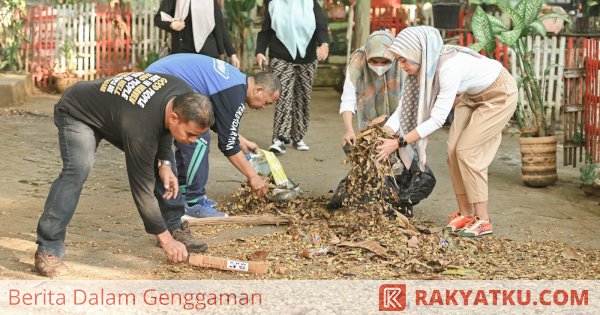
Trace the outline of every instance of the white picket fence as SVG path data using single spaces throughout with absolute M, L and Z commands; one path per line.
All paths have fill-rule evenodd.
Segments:
M 563 74 L 565 66 L 565 54 L 567 53 L 566 44 L 566 36 L 550 36 L 543 38 L 540 36 L 533 37 L 529 36 L 527 40 L 528 50 L 533 51 L 534 69 L 535 74 L 541 81 L 544 88 L 543 101 L 546 107 L 546 115 L 548 122 L 550 117 L 554 116 L 556 120 L 560 119 L 560 111 L 564 93 Z M 509 48 L 510 68 L 510 72 L 516 79 L 520 79 L 520 68 L 518 67 L 515 54 Z M 527 103 L 523 89 L 519 90 L 519 101 L 526 106 Z M 543 75 L 546 70 L 549 70 L 546 76 Z
M 97 32 L 107 32 L 98 28 L 96 24 L 96 3 L 84 3 L 72 5 L 57 5 L 56 10 L 56 18 L 54 28 L 55 35 L 54 62 L 54 71 L 65 71 L 69 62 L 65 58 L 61 50 L 65 42 L 70 41 L 74 44 L 75 68 L 77 74 L 87 80 L 98 78 L 97 54 L 96 47 Z M 553 67 L 544 79 L 545 83 L 544 101 L 547 107 L 547 118 L 551 117 L 552 111 L 557 120 L 560 116 L 560 108 L 563 97 L 563 83 L 562 76 L 565 64 L 566 44 L 566 36 L 551 36 L 544 38 L 538 36 L 527 41 L 535 56 L 535 70 L 539 78 L 550 65 L 558 64 L 558 67 Z M 141 62 L 148 59 L 150 52 L 158 53 L 168 40 L 168 34 L 154 25 L 154 16 L 158 9 L 160 0 L 148 0 L 131 2 L 131 26 L 129 30 L 120 30 L 124 32 L 129 32 L 130 40 L 130 54 L 128 60 L 122 60 L 126 69 L 136 69 Z M 510 71 L 515 78 L 519 78 L 520 72 L 514 55 L 509 49 Z M 524 93 L 519 93 L 520 100 L 525 104 Z
M 103 36 L 109 36 L 108 31 L 98 28 L 96 24 L 96 3 L 81 3 L 72 5 L 57 5 L 56 10 L 56 16 L 54 28 L 55 32 L 54 59 L 54 71 L 64 72 L 69 66 L 69 62 L 73 65 L 77 74 L 84 79 L 89 80 L 97 78 L 97 63 L 96 39 L 99 32 Z M 168 41 L 168 33 L 161 30 L 154 25 L 154 17 L 159 5 L 159 0 L 131 2 L 131 27 L 127 30 L 121 28 L 121 32 L 129 33 L 130 39 L 130 55 L 128 60 L 122 60 L 125 68 L 134 69 L 139 66 L 140 62 L 147 59 L 151 52 L 158 53 L 163 45 Z M 62 50 L 69 41 L 73 44 L 73 61 L 66 60 Z

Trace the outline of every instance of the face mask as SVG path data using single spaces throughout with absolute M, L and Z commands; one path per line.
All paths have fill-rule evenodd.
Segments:
M 377 76 L 381 76 L 391 68 L 391 64 L 390 64 L 386 66 L 374 66 L 370 64 L 368 64 L 368 66 L 371 70 L 377 74 Z

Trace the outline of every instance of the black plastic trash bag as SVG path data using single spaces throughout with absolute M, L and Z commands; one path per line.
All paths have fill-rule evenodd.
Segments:
M 386 178 L 386 185 L 393 187 L 398 194 L 398 200 L 393 200 L 396 198 L 392 198 L 389 200 L 385 200 L 391 204 L 398 207 L 404 207 L 413 206 L 425 199 L 430 195 L 434 188 L 436 183 L 436 179 L 431 169 L 425 164 L 425 171 L 421 171 L 418 166 L 418 162 L 414 159 L 410 169 L 402 171 L 402 174 L 395 176 L 395 178 L 390 176 Z
M 418 168 L 418 161 L 414 160 L 410 169 L 404 171 L 399 175 L 393 177 L 391 176 L 386 177 L 385 182 L 386 187 L 383 198 L 385 202 L 389 203 L 401 213 L 408 217 L 412 217 L 412 207 L 429 196 L 435 187 L 436 181 L 435 177 L 431 169 L 426 164 L 424 172 Z M 330 201 L 325 207 L 329 210 L 341 209 L 343 200 L 347 197 L 347 177 L 341 180 Z M 389 215 L 394 216 L 394 214 Z

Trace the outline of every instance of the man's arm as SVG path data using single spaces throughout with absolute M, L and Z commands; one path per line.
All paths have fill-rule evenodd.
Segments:
M 161 214 L 156 196 L 154 194 L 154 187 L 156 183 L 154 163 L 158 144 L 143 138 L 135 136 L 130 138 L 125 138 L 123 142 L 128 176 L 132 193 L 136 206 L 144 224 L 146 232 L 150 234 L 154 234 L 164 250 L 169 259 L 173 262 L 181 262 L 186 260 L 188 256 L 187 250 L 183 244 L 173 239 L 171 234 L 168 230 Z
M 215 118 L 215 123 L 212 128 L 218 135 L 218 147 L 233 165 L 247 178 L 250 185 L 255 192 L 259 194 L 265 194 L 268 190 L 268 182 L 258 175 L 246 159 L 240 145 L 240 139 L 238 131 L 242 115 L 245 108 L 244 102 L 246 93 L 245 85 L 237 85 L 210 96 L 213 106 Z
M 268 182 L 257 174 L 256 172 L 250 164 L 246 159 L 243 152 L 239 150 L 239 152 L 231 156 L 227 157 L 231 164 L 233 164 L 248 180 L 249 185 L 250 185 L 254 192 L 260 195 L 265 195 L 268 191 Z

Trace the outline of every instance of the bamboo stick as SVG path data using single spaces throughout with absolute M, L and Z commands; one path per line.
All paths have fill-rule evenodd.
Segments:
M 286 225 L 297 222 L 298 218 L 294 216 L 290 215 L 280 215 L 276 216 L 272 215 L 244 215 L 240 216 L 236 216 L 217 218 L 196 218 L 186 219 L 189 223 L 190 226 L 210 225 L 235 224 L 256 225 Z

